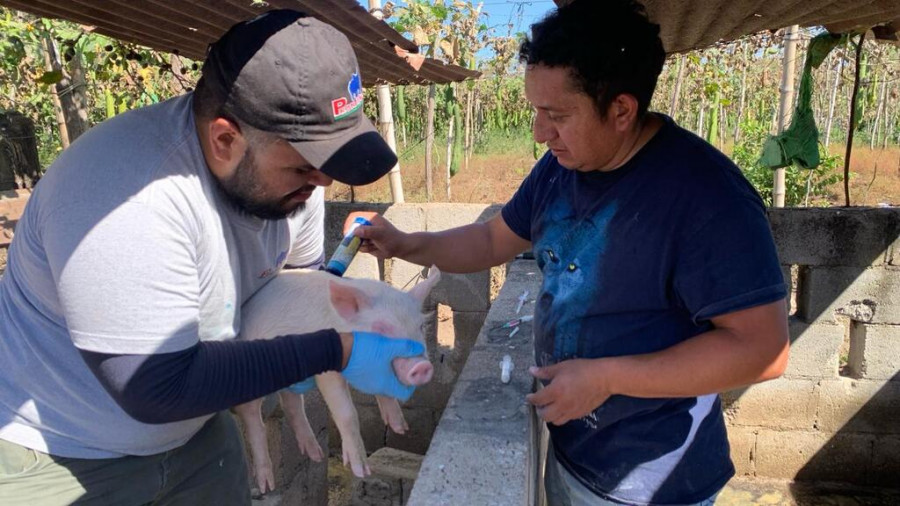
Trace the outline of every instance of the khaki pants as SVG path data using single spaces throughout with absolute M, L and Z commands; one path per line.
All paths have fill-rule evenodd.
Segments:
M 210 419 L 199 432 L 183 446 L 160 454 L 109 459 L 78 459 L 53 456 L 0 440 L 0 506 L 33 506 L 77 504 L 98 505 L 249 505 L 251 501 L 240 433 L 230 413 L 222 412 Z

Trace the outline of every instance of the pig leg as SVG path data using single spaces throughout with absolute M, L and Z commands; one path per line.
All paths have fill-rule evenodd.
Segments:
M 393 430 L 396 434 L 405 434 L 409 427 L 404 417 L 398 399 L 376 395 L 375 396 L 383 422 Z
M 298 446 L 301 454 L 308 455 L 310 459 L 316 462 L 321 462 L 324 457 L 323 451 L 317 440 L 315 435 L 310 425 L 305 411 L 303 395 L 294 393 L 289 390 L 282 390 L 279 394 L 282 406 L 287 416 L 296 438 Z
M 261 494 L 274 490 L 275 484 L 273 468 L 269 453 L 266 429 L 261 415 L 262 399 L 257 399 L 234 407 L 244 426 L 253 462 L 253 470 L 257 485 Z
M 349 464 L 355 476 L 362 478 L 372 473 L 366 462 L 366 452 L 360 431 L 359 420 L 355 407 L 352 402 L 350 391 L 344 378 L 338 372 L 327 372 L 316 376 L 316 383 L 329 409 L 341 436 L 343 462 L 345 466 Z

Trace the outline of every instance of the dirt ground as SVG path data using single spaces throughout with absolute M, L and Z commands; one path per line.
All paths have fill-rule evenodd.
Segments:
M 486 203 L 504 203 L 510 198 L 535 162 L 531 152 L 511 152 L 502 154 L 478 155 L 471 158 L 468 167 L 463 167 L 458 174 L 451 179 L 451 192 L 449 200 L 446 194 L 446 172 L 443 166 L 436 168 L 432 202 Z M 865 146 L 856 146 L 851 157 L 851 173 L 850 184 L 851 206 L 877 206 L 882 203 L 900 206 L 900 147 L 872 150 Z M 426 202 L 424 164 L 420 159 L 400 165 L 406 202 Z M 355 202 L 391 202 L 391 196 L 388 178 L 384 178 L 375 184 L 353 188 Z M 351 201 L 351 188 L 336 182 L 327 192 L 328 200 Z M 844 191 L 842 182 L 832 187 L 828 200 L 835 206 L 844 206 Z M 833 145 L 830 151 L 843 155 L 843 146 Z
M 867 147 L 855 146 L 851 155 L 850 199 L 853 206 L 877 206 L 881 204 L 889 204 L 895 206 L 900 206 L 900 147 L 895 146 L 882 150 L 878 149 L 872 150 Z M 831 189 L 832 193 L 829 199 L 834 205 L 844 206 L 844 194 L 843 181 Z M 843 147 L 832 146 L 831 153 L 843 155 Z

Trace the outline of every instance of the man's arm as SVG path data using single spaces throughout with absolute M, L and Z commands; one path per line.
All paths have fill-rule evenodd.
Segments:
M 538 408 L 543 419 L 558 425 L 586 415 L 615 394 L 646 398 L 664 398 L 687 397 L 716 393 L 778 377 L 783 373 L 787 363 L 789 343 L 785 302 L 781 300 L 712 318 L 715 328 L 662 351 L 639 355 L 593 359 L 575 359 L 531 370 L 535 377 L 552 381 L 547 387 L 526 398 Z
M 365 216 L 371 221 L 372 226 L 358 227 L 354 233 L 365 240 L 360 251 L 368 252 L 380 258 L 397 257 L 419 265 L 427 266 L 434 265 L 446 272 L 463 273 L 480 271 L 510 261 L 518 254 L 530 248 L 530 242 L 520 237 L 511 230 L 499 214 L 484 223 L 476 223 L 439 232 L 427 232 L 405 233 L 400 231 L 384 218 L 376 215 L 369 214 Z M 352 220 L 355 214 L 347 218 Z
M 421 343 L 404 339 L 389 338 L 373 333 L 338 333 L 331 329 L 308 334 L 280 336 L 270 340 L 202 342 L 178 352 L 144 355 L 102 353 L 80 350 L 83 359 L 106 390 L 125 412 L 140 422 L 159 424 L 188 419 L 208 414 L 258 398 L 319 373 L 331 370 L 341 371 L 348 383 L 363 392 L 389 396 L 406 400 L 413 393 L 413 387 L 400 384 L 391 367 L 393 358 L 420 355 L 425 352 Z
M 165 423 L 188 419 L 216 412 L 266 395 L 296 382 L 326 371 L 343 369 L 347 363 L 353 341 L 352 335 L 327 330 L 310 334 L 285 336 L 269 340 L 200 342 L 182 351 L 156 354 L 114 354 L 79 350 L 85 362 L 109 394 L 129 416 L 143 423 Z

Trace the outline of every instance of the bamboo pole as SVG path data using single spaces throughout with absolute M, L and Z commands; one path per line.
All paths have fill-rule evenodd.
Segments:
M 799 33 L 799 25 L 792 25 L 786 30 L 784 41 L 784 49 L 780 106 L 778 120 L 778 133 L 783 132 L 789 125 L 792 113 L 794 90 L 794 74 L 797 42 Z M 773 196 L 773 207 L 784 207 L 786 190 L 785 179 L 785 167 L 775 169 Z
M 670 117 L 677 121 L 676 117 L 680 94 L 680 92 L 684 76 L 684 64 L 685 54 L 679 55 L 679 60 L 677 76 L 668 113 Z
M 62 104 L 59 96 L 57 87 L 54 84 L 51 88 L 51 99 L 53 103 L 59 131 L 62 148 L 65 149 L 69 147 L 70 143 L 69 135 Z M 46 69 L 50 71 L 62 71 L 61 65 L 58 59 L 58 55 L 52 38 L 49 34 L 45 34 L 42 38 L 45 63 Z
M 430 202 L 433 198 L 433 155 L 434 133 L 435 99 L 435 83 L 429 85 L 427 100 L 426 123 L 425 169 L 426 175 L 426 200 Z
M 376 85 L 376 94 L 378 103 L 379 115 L 379 131 L 395 154 L 397 153 L 395 130 L 393 120 L 393 115 L 389 85 L 385 84 Z M 404 203 L 404 197 L 400 169 L 399 160 L 389 172 L 389 177 L 392 200 L 395 203 Z M 381 0 L 368 0 L 370 12 L 376 19 L 383 20 L 383 13 L 381 9 Z

